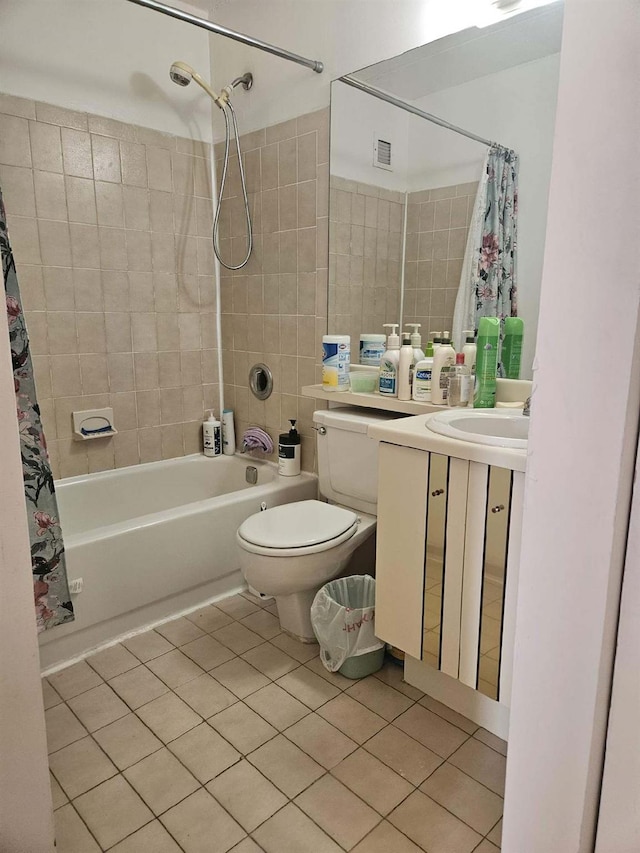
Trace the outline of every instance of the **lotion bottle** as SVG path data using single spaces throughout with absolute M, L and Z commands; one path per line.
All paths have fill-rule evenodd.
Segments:
M 236 444 L 234 422 L 233 411 L 229 409 L 224 409 L 222 416 L 222 436 L 223 454 L 228 455 L 234 455 L 236 450 Z
M 425 358 L 425 353 L 422 348 L 421 334 L 417 331 L 420 329 L 421 324 L 415 323 L 410 323 L 406 325 L 414 330 L 411 335 L 411 343 L 414 353 L 415 362 L 417 363 Z
M 213 411 L 208 411 L 208 417 L 203 423 L 203 454 L 208 457 L 213 457 L 221 455 L 222 451 L 221 423 L 214 416 Z
M 397 332 L 399 324 L 382 324 L 385 328 L 390 327 L 392 330 L 387 339 L 387 349 L 380 361 L 379 378 L 379 393 L 386 396 L 394 397 L 398 397 L 398 376 L 400 341 Z
M 477 349 L 474 334 L 472 330 L 466 330 L 462 332 L 466 341 L 463 347 L 464 362 L 465 366 L 469 368 L 472 374 L 475 373 L 475 369 L 477 354 Z
M 419 402 L 431 402 L 433 359 L 433 346 L 430 341 L 427 345 L 425 358 L 415 365 L 412 396 L 413 400 Z
M 399 355 L 398 378 L 398 399 L 401 401 L 407 401 L 411 400 L 412 385 L 414 358 L 414 354 L 410 336 L 406 331 L 403 335 L 403 342 Z
M 432 403 L 439 405 L 444 405 L 447 403 L 449 374 L 451 369 L 455 365 L 456 355 L 455 351 L 451 343 L 449 331 L 444 331 L 441 344 L 434 353 L 434 362 L 432 376 Z

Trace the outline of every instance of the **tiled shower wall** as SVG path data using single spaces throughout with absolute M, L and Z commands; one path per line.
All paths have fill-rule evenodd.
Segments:
M 38 393 L 55 476 L 67 476 L 198 452 L 204 408 L 217 405 L 213 261 L 210 234 L 212 221 L 208 145 L 99 117 L 8 96 L 0 96 L 0 178 L 32 349 Z M 112 405 L 118 434 L 115 438 L 76 442 L 71 439 L 71 411 Z
M 406 322 L 422 323 L 423 345 L 428 340 L 430 331 L 451 330 L 456 298 L 459 287 L 469 226 L 477 191 L 477 182 L 457 185 L 410 193 L 408 199 L 405 275 L 404 316 Z
M 235 410 L 238 439 L 249 425 L 256 424 L 266 428 L 276 442 L 278 433 L 288 427 L 288 418 L 296 418 L 302 435 L 302 465 L 307 470 L 314 470 L 315 434 L 312 428 L 312 412 L 323 403 L 300 396 L 300 388 L 320 380 L 321 339 L 327 328 L 328 187 L 328 161 L 329 157 L 328 108 L 241 137 L 254 234 L 254 250 L 247 266 L 232 273 L 223 269 L 221 283 L 223 358 L 226 406 Z M 223 258 L 239 264 L 246 252 L 244 211 L 235 158 L 231 158 L 232 177 L 225 192 L 221 215 L 220 246 Z M 249 367 L 260 362 L 267 364 L 274 375 L 274 391 L 269 399 L 261 403 L 248 390 Z M 217 177 L 221 175 L 223 144 L 216 145 Z
M 330 181 L 329 327 L 330 333 L 351 335 L 353 354 L 356 350 L 361 332 L 383 333 L 382 323 L 399 321 L 402 237 L 405 202 L 404 193 L 355 182 L 332 174 Z

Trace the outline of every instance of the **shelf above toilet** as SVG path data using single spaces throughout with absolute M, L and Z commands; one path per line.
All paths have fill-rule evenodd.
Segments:
M 387 398 L 377 393 L 354 393 L 350 391 L 340 392 L 326 392 L 321 384 L 304 386 L 300 390 L 303 396 L 325 401 L 343 406 L 350 406 L 374 409 L 413 415 L 426 414 L 442 411 L 444 407 L 431 404 L 412 401 L 400 401 L 396 398 Z

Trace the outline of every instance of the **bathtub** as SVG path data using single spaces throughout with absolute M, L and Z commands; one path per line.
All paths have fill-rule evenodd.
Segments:
M 289 478 L 279 476 L 275 465 L 238 455 L 212 458 L 194 455 L 181 458 L 59 480 L 56 485 L 60 517 L 65 541 L 69 581 L 82 578 L 83 591 L 73 596 L 76 620 L 40 634 L 41 667 L 45 670 L 77 657 L 98 646 L 243 587 L 234 534 L 241 523 L 265 503 L 267 507 L 317 497 L 317 477 L 307 474 Z M 253 486 L 246 481 L 247 466 L 257 468 L 257 483 Z

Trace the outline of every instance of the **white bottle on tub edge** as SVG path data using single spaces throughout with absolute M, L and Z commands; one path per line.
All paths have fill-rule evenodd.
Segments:
M 222 447 L 221 424 L 214 416 L 213 411 L 208 411 L 208 417 L 203 423 L 203 452 L 206 457 L 215 457 L 222 454 Z

